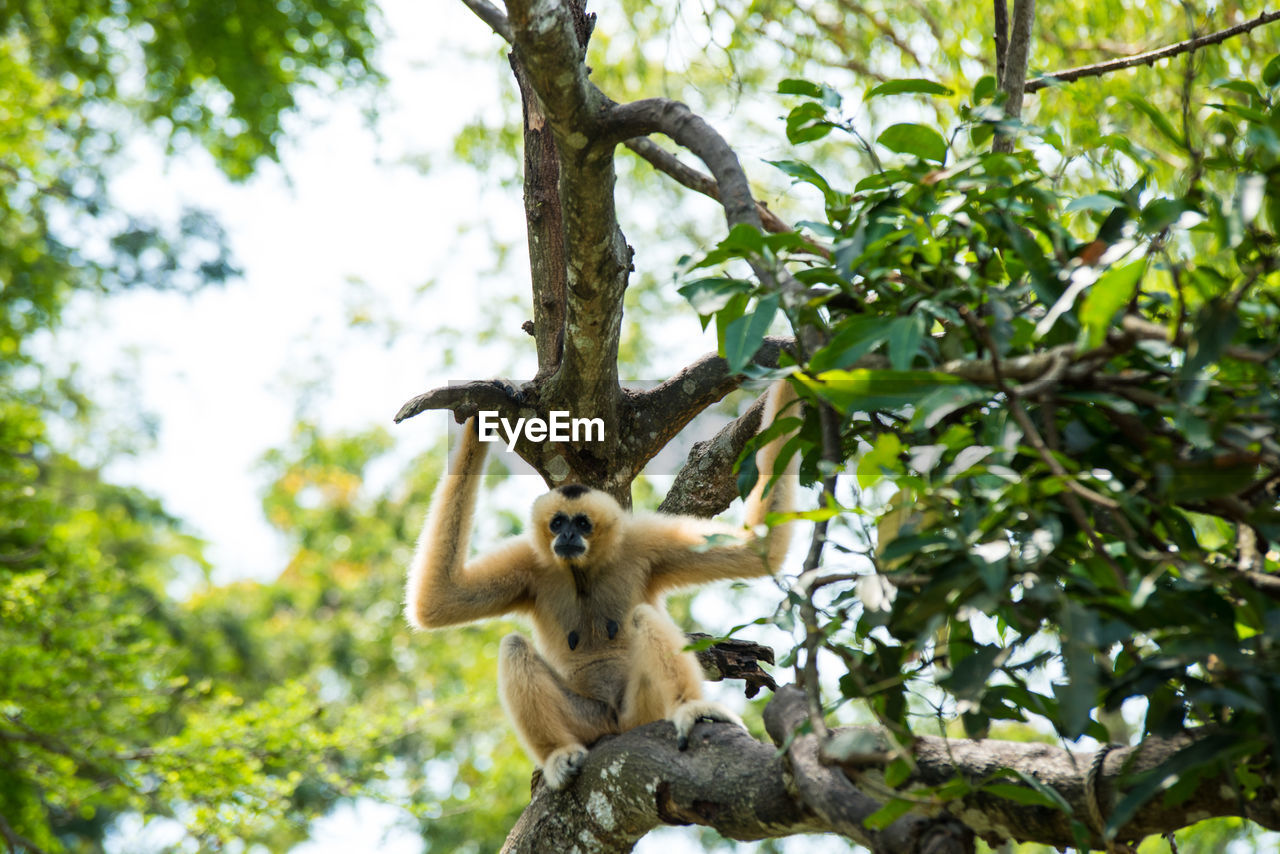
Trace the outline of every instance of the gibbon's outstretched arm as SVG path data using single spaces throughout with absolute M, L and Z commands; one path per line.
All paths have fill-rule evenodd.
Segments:
M 725 579 L 769 575 L 780 567 L 790 546 L 792 522 L 774 526 L 764 539 L 764 549 L 758 539 L 724 523 L 692 517 L 651 514 L 633 524 L 634 546 L 640 552 L 650 552 L 653 567 L 648 585 L 650 595 L 678 587 Z M 794 506 L 798 458 L 793 456 L 785 470 L 773 482 L 766 495 L 782 447 L 790 437 L 785 434 L 774 439 L 757 452 L 758 481 L 745 502 L 745 524 L 752 529 L 763 524 L 768 512 L 789 512 Z M 770 387 L 761 422 L 766 429 L 797 396 L 788 381 L 780 380 Z M 717 538 L 726 538 L 728 542 L 718 543 Z
M 501 615 L 530 605 L 530 578 L 537 561 L 532 543 L 522 538 L 509 540 L 464 566 L 474 519 L 475 505 L 487 448 L 479 440 L 477 422 L 473 417 L 465 426 L 451 472 L 444 472 L 436 488 L 408 575 L 405 609 L 410 623 L 419 628 L 436 628 Z

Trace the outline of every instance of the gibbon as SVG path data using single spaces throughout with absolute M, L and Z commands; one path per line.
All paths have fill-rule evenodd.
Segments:
M 486 450 L 474 418 L 467 421 L 451 474 L 441 476 L 407 576 L 407 618 L 416 628 L 433 629 L 511 613 L 525 614 L 533 621 L 534 644 L 516 632 L 501 642 L 498 681 L 501 700 L 528 754 L 541 767 L 546 785 L 560 790 L 582 769 L 590 745 L 600 737 L 664 718 L 674 724 L 680 750 L 686 749 L 692 727 L 698 719 L 743 724 L 733 712 L 701 697 L 702 669 L 662 604 L 665 593 L 675 588 L 718 580 L 766 575 L 780 566 L 789 546 L 788 525 L 776 526 L 761 543 L 751 532 L 719 522 L 686 516 L 628 513 L 609 494 L 578 484 L 560 486 L 534 501 L 528 533 L 506 541 L 464 565 Z M 752 529 L 763 522 L 767 512 L 791 510 L 795 477 L 790 471 L 778 477 L 763 497 L 785 437 L 778 438 L 757 453 L 759 481 L 746 503 L 746 522 Z M 767 426 L 794 395 L 786 380 L 771 387 L 761 423 Z

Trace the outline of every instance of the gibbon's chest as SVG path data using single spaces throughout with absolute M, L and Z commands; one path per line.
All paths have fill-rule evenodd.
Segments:
M 604 572 L 587 572 L 587 584 L 577 584 L 569 572 L 552 571 L 544 577 L 535 592 L 534 618 L 540 647 L 553 658 L 566 661 L 585 656 L 592 657 L 624 652 L 628 634 L 627 618 L 633 608 L 644 599 L 643 578 Z

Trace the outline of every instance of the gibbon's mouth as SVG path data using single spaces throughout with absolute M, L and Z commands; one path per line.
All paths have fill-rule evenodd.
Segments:
M 561 558 L 567 560 L 571 560 L 582 556 L 586 551 L 586 547 L 577 545 L 557 545 L 554 550 L 556 555 Z

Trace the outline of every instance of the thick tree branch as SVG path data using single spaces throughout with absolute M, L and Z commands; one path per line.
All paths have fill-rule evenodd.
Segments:
M 627 405 L 629 416 L 624 441 L 628 447 L 628 456 L 635 461 L 637 474 L 646 462 L 663 449 L 693 418 L 740 386 L 745 377 L 728 373 L 728 362 L 714 354 L 709 354 L 694 362 L 660 385 L 648 391 L 629 393 Z M 755 356 L 754 363 L 765 368 L 777 368 L 780 353 L 793 339 L 767 336 Z
M 659 171 L 674 179 L 683 186 L 719 202 L 721 198 L 718 185 L 715 179 L 685 164 L 677 157 L 650 140 L 642 137 L 624 140 L 624 145 Z M 764 229 L 773 233 L 785 233 L 793 231 L 792 227 L 771 212 L 763 203 L 756 201 L 756 208 Z
M 741 416 L 725 426 L 712 439 L 694 444 L 687 460 L 658 508 L 660 512 L 689 515 L 709 518 L 723 512 L 739 494 L 733 466 L 750 439 L 758 432 L 765 399 L 761 397 Z
M 670 99 L 654 98 L 614 106 L 609 112 L 607 122 L 608 132 L 617 142 L 658 132 L 662 133 L 700 158 L 715 178 L 728 225 L 749 224 L 760 230 L 762 225 L 748 182 L 734 151 L 717 131 L 684 104 Z
M 1021 115 L 1024 89 L 1026 81 L 1035 13 L 1035 0 L 1014 0 L 1013 13 L 1000 86 L 1001 91 L 1006 95 L 1004 114 L 1011 119 L 1018 119 Z M 1013 151 L 1013 135 L 997 131 L 992 150 L 1005 153 Z
M 1068 83 L 1087 78 L 1099 76 L 1139 65 L 1152 65 L 1157 61 L 1218 43 L 1280 19 L 1280 11 L 1261 13 L 1254 19 L 1226 29 L 1157 49 L 1130 56 L 1042 75 L 1026 84 L 1024 91 L 1028 93 L 1036 92 L 1056 83 Z
M 502 851 L 514 854 L 543 854 L 551 851 L 628 852 L 645 833 L 663 824 L 697 824 L 716 828 L 723 836 L 740 840 L 754 840 L 828 829 L 788 794 L 782 763 L 774 747 L 757 741 L 743 730 L 728 724 L 696 724 L 688 750 L 677 750 L 672 725 L 664 720 L 603 739 L 592 747 L 585 767 L 573 785 L 559 794 L 537 785 L 532 801 L 512 830 Z
M 523 67 L 512 54 L 511 65 L 521 93 L 523 119 L 524 163 L 524 203 L 530 265 L 533 315 L 532 328 L 538 361 L 535 383 L 553 375 L 560 368 L 563 353 L 568 297 L 564 220 L 564 207 L 559 188 L 560 171 L 558 150 L 552 129 L 548 126 L 537 95 Z
M 560 365 L 551 380 L 553 397 L 577 416 L 603 418 L 607 435 L 618 435 L 617 357 L 622 317 L 622 302 L 631 265 L 631 253 L 618 225 L 614 196 L 613 142 L 602 140 L 599 120 L 610 101 L 590 82 L 584 61 L 586 40 L 593 20 L 575 0 L 508 0 L 508 10 L 514 41 L 514 58 L 526 74 L 553 135 L 559 158 L 559 198 L 561 202 L 567 294 Z
M 405 403 L 395 416 L 394 421 L 398 423 L 428 410 L 452 410 L 457 422 L 461 423 L 481 410 L 495 410 L 503 414 L 514 413 L 521 404 L 520 393 L 506 382 L 499 380 L 488 380 L 445 386 L 418 395 Z
M 860 790 L 839 770 L 824 763 L 819 735 L 804 731 L 809 719 L 806 694 L 794 685 L 787 685 L 777 691 L 764 713 L 764 721 L 770 738 L 787 753 L 795 795 L 818 814 L 833 830 L 870 848 L 877 854 L 907 854 L 919 850 L 927 850 L 935 854 L 973 854 L 972 834 L 944 835 L 935 840 L 928 827 L 935 823 L 928 818 L 910 815 L 899 819 L 880 832 L 867 829 L 863 823 L 883 805 Z M 929 848 L 919 848 L 916 843 L 926 837 L 937 844 Z
M 878 854 L 968 854 L 975 834 L 996 846 L 1007 840 L 1074 846 L 1072 821 L 1089 824 L 1086 789 L 1094 752 L 1074 752 L 1042 743 L 921 737 L 912 745 L 914 771 L 900 789 L 889 788 L 882 777 L 889 751 L 845 759 L 838 746 L 853 730 L 835 729 L 833 739 L 823 743 L 802 728 L 807 719 L 803 692 L 791 685 L 779 690 L 765 711 L 766 727 L 785 755 L 728 724 L 697 724 L 689 750 L 677 751 L 671 724 L 660 721 L 600 740 L 592 748 L 582 774 L 560 794 L 536 785 L 532 801 L 510 833 L 504 852 L 568 851 L 627 852 L 646 833 L 662 824 L 696 824 L 713 827 L 730 839 L 751 840 L 809 832 L 835 832 L 866 845 Z M 1158 794 L 1120 828 L 1119 839 L 1134 839 L 1175 830 L 1210 816 L 1241 816 L 1270 829 L 1280 829 L 1280 803 L 1269 787 L 1250 800 L 1241 799 L 1226 779 L 1214 778 L 1204 780 L 1184 803 L 1167 807 Z M 1095 779 L 1101 813 L 1107 817 L 1122 794 L 1121 783 L 1156 766 L 1210 731 L 1193 731 L 1170 739 L 1150 738 L 1138 746 L 1109 749 Z M 958 776 L 975 787 L 969 794 L 940 803 L 921 795 L 910 812 L 880 832 L 869 831 L 862 822 L 891 795 L 912 800 L 912 787 L 937 786 Z M 1021 783 L 1020 774 L 1049 786 L 1071 806 L 1071 814 L 1045 806 L 1026 805 L 980 790 L 985 782 Z

